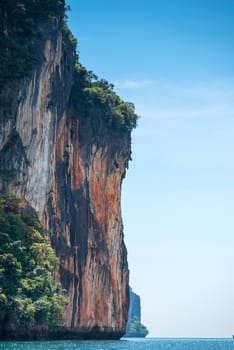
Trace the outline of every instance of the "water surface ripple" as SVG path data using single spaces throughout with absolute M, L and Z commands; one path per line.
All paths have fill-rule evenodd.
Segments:
M 119 341 L 64 341 L 42 342 L 0 342 L 0 350 L 113 350 L 117 349 L 122 350 L 234 350 L 234 339 L 168 339 L 150 338 L 148 339 L 123 339 Z

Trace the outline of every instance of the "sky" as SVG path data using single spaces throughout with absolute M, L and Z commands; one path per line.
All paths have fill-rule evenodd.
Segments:
M 122 211 L 130 272 L 130 283 L 134 291 L 141 296 L 142 321 L 149 329 L 151 337 L 231 337 L 234 332 L 234 40 L 234 0 L 228 0 L 79 0 L 69 0 L 72 9 L 69 13 L 69 26 L 77 38 L 80 61 L 87 68 L 115 85 L 115 90 L 123 100 L 135 103 L 136 112 L 140 115 L 137 129 L 132 133 L 132 157 L 122 190 Z

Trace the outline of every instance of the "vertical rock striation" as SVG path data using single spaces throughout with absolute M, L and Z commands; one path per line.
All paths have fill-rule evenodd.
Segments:
M 110 336 L 115 333 L 119 335 L 124 334 L 128 310 L 128 271 L 126 250 L 123 240 L 123 228 L 120 205 L 121 185 L 130 155 L 130 136 L 121 132 L 108 130 L 100 116 L 80 120 L 70 113 L 70 118 L 65 114 L 60 121 L 56 141 L 56 160 L 54 184 L 54 188 L 49 197 L 48 207 L 45 216 L 46 225 L 51 228 L 53 245 L 61 261 L 60 269 L 58 277 L 67 291 L 70 299 L 66 314 L 66 326 L 82 332 L 88 332 L 96 336 L 103 333 Z
M 78 112 L 68 104 L 72 85 L 76 55 L 71 44 L 60 28 L 60 18 L 51 16 L 49 20 L 43 22 L 40 27 L 41 37 L 31 44 L 38 54 L 38 62 L 30 76 L 6 83 L 1 97 L 0 122 L 0 193 L 12 193 L 24 199 L 37 211 L 45 227 L 50 230 L 52 243 L 60 262 L 60 268 L 55 278 L 60 281 L 68 296 L 69 302 L 64 314 L 63 336 L 55 332 L 53 337 L 90 338 L 118 338 L 124 334 L 128 312 L 128 273 L 127 254 L 123 239 L 123 225 L 121 215 L 121 185 L 131 155 L 130 132 L 119 128 L 108 128 L 100 112 L 94 110 L 85 117 L 80 117 Z
M 0 112 L 0 168 L 5 170 L 0 182 L 0 191 L 5 192 L 11 192 L 26 199 L 38 213 L 42 217 L 46 204 L 48 195 L 53 185 L 52 181 L 53 177 L 55 160 L 55 147 L 54 147 L 58 124 L 66 108 L 70 92 L 75 61 L 75 54 L 69 41 L 65 41 L 59 26 L 59 19 L 52 18 L 41 26 L 42 38 L 35 43 L 34 48 L 38 53 L 38 63 L 30 78 L 25 78 L 8 85 L 3 93 L 3 101 Z M 6 175 L 14 169 L 15 179 Z

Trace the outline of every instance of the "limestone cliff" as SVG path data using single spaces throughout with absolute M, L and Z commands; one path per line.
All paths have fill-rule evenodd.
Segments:
M 35 38 L 30 37 L 24 46 L 37 53 L 37 59 L 29 73 L 21 76 L 1 80 L 2 85 L 0 117 L 0 191 L 12 193 L 22 198 L 36 210 L 45 227 L 51 232 L 51 242 L 60 261 L 60 268 L 55 278 L 60 281 L 69 298 L 69 303 L 64 313 L 64 323 L 60 334 L 51 332 L 51 337 L 78 338 L 118 338 L 124 334 L 128 312 L 128 273 L 127 254 L 123 239 L 123 225 L 121 215 L 121 185 L 131 155 L 130 138 L 130 128 L 123 129 L 122 124 L 114 127 L 107 123 L 106 110 L 102 112 L 102 104 L 97 109 L 94 103 L 83 111 L 83 116 L 77 106 L 71 102 L 71 91 L 74 81 L 74 71 L 76 56 L 73 45 L 62 27 L 62 16 L 54 11 L 37 22 L 41 34 Z M 4 22 L 1 35 L 10 36 L 6 18 L 7 10 L 1 12 Z M 25 1 L 13 1 L 18 5 Z M 82 101 L 82 95 L 78 90 L 78 94 Z M 44 337 L 38 333 L 36 337 Z M 27 337 L 26 332 L 21 338 Z
M 54 187 L 49 196 L 49 200 L 45 216 L 47 226 L 51 228 L 53 245 L 61 260 L 60 275 L 63 285 L 68 292 L 71 302 L 66 313 L 66 326 L 91 331 L 122 332 L 125 326 L 127 310 L 127 293 L 128 273 L 126 251 L 123 241 L 123 231 L 120 207 L 120 197 L 121 183 L 130 154 L 129 138 L 118 133 L 107 130 L 100 117 L 88 119 L 81 121 L 68 119 L 66 113 L 59 124 L 56 142 L 56 154 Z
M 126 326 L 126 330 L 125 337 L 138 337 L 142 338 L 147 336 L 148 332 L 147 328 L 141 323 L 141 301 L 140 296 L 133 292 L 133 291 L 130 287 L 129 289 L 130 301 L 128 317 L 128 321 Z

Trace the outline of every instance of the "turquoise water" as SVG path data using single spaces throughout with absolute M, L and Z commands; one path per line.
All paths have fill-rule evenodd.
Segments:
M 151 339 L 125 339 L 118 341 L 76 341 L 42 342 L 0 342 L 0 350 L 93 350 L 113 350 L 117 349 L 124 350 L 234 350 L 234 340 L 230 339 L 161 339 L 153 338 Z

